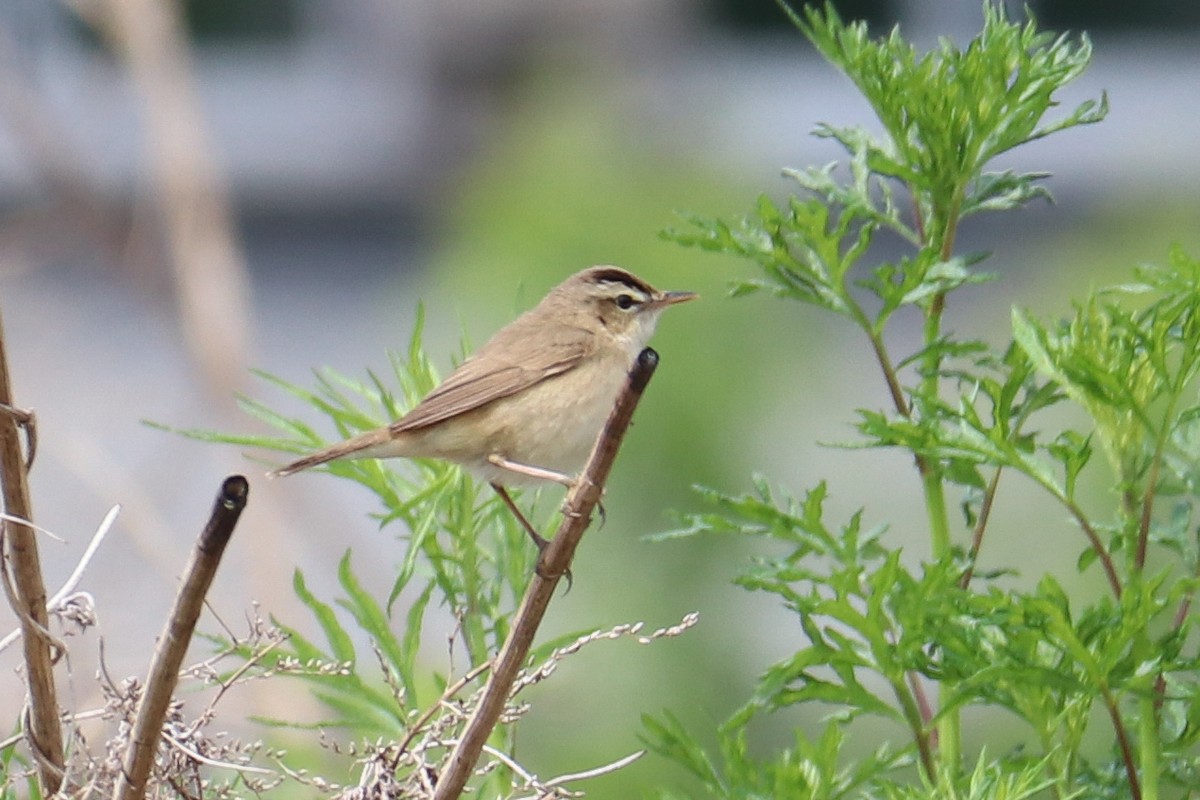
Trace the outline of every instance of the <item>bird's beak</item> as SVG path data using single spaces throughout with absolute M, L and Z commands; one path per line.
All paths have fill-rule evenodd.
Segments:
M 661 293 L 655 300 L 655 305 L 662 306 L 667 306 L 698 299 L 699 295 L 697 293 L 688 291 L 670 291 Z

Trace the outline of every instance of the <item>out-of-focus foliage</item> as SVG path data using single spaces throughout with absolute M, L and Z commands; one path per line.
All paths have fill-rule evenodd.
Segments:
M 1194 516 L 1200 493 L 1195 477 L 1200 291 L 1200 263 L 1175 249 L 1165 267 L 1140 269 L 1130 283 L 1095 292 L 1078 303 L 1073 319 L 1048 324 L 1016 309 L 1010 343 L 1000 348 L 944 330 L 946 299 L 990 277 L 977 270 L 981 255 L 957 253 L 956 238 L 962 219 L 978 212 L 1016 209 L 1046 194 L 1041 175 L 987 171 L 995 156 L 1032 140 L 1104 117 L 1104 98 L 1055 117 L 1055 94 L 1088 66 L 1091 45 L 1010 21 L 989 2 L 981 34 L 961 51 L 948 42 L 920 55 L 897 32 L 872 40 L 862 24 L 844 24 L 831 7 L 789 14 L 817 48 L 858 86 L 885 128 L 881 138 L 857 128 L 820 127 L 849 153 L 848 168 L 787 170 L 804 192 L 781 203 L 763 197 L 751 214 L 732 222 L 694 217 L 672 239 L 753 261 L 760 276 L 734 284 L 735 297 L 763 291 L 844 316 L 866 336 L 888 391 L 885 405 L 859 412 L 862 446 L 907 451 L 921 482 L 932 559 L 913 565 L 883 526 L 866 528 L 861 511 L 837 526 L 826 520 L 824 483 L 795 500 L 759 477 L 748 495 L 701 490 L 710 511 L 688 516 L 675 537 L 705 532 L 750 535 L 773 543 L 737 580 L 741 587 L 777 596 L 804 632 L 805 645 L 764 672 L 750 701 L 724 724 L 715 755 L 670 716 L 647 722 L 647 741 L 699 778 L 713 797 L 839 797 L 853 787 L 861 796 L 1026 797 L 1047 790 L 1057 797 L 1156 797 L 1169 786 L 1192 787 L 1200 759 L 1190 708 L 1200 656 L 1187 640 L 1200 560 Z M 1002 473 L 1020 473 L 1055 500 L 1079 531 L 1079 570 L 1101 567 L 1105 592 L 1070 593 L 1056 574 L 1043 574 L 1032 590 L 1005 589 L 1003 565 L 983 571 L 990 539 L 1034 534 L 991 525 Z M 814 702 L 834 708 L 821 736 L 757 761 L 751 770 L 738 744 L 762 714 Z M 996 757 L 980 751 L 967 769 L 960 721 L 964 710 L 999 707 L 1023 722 L 1020 746 Z M 875 717 L 908 732 L 902 757 L 845 753 L 855 721 Z M 1081 477 L 1103 470 L 1114 488 L 1109 509 L 1089 507 L 1077 491 Z M 906 309 L 922 318 L 922 341 L 896 356 L 891 322 Z M 876 235 L 885 231 L 908 243 L 911 253 L 869 267 L 865 261 Z M 1056 410 L 1069 404 L 1084 412 L 1084 428 L 1065 427 Z M 951 523 L 947 488 L 963 493 L 963 523 Z M 1098 754 L 1083 741 L 1103 726 L 1109 746 Z M 1070 534 L 1054 520 L 1037 536 Z

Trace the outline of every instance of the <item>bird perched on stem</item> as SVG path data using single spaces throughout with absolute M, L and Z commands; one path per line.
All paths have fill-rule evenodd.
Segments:
M 439 459 L 456 463 L 491 484 L 541 550 L 547 543 L 514 504 L 505 487 L 556 482 L 570 487 L 593 445 L 633 363 L 654 332 L 661 312 L 669 306 L 697 298 L 693 292 L 660 291 L 627 271 L 613 266 L 596 266 L 576 273 L 551 290 L 537 305 L 500 330 L 407 414 L 385 427 L 370 431 L 305 456 L 268 474 L 284 476 L 337 459 L 402 457 Z

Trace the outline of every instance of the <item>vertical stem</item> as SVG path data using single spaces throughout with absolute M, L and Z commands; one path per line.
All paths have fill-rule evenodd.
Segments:
M 1162 459 L 1170 426 L 1169 421 L 1174 409 L 1173 398 L 1166 413 L 1171 416 L 1165 416 L 1162 425 L 1146 480 L 1141 503 L 1138 530 L 1138 538 L 1135 551 L 1134 564 L 1135 568 L 1140 571 L 1144 569 L 1153 514 L 1154 503 L 1156 496 Z
M 951 539 L 942 476 L 924 455 L 914 453 L 914 462 L 921 478 L 934 558 L 940 560 L 951 553 Z M 936 782 L 938 771 L 934 762 L 934 749 L 931 745 L 931 739 L 937 741 L 937 752 L 943 763 L 957 766 L 960 759 L 960 726 L 957 711 L 952 711 L 942 716 L 937 725 L 936 737 L 930 737 L 920 728 L 914 728 L 918 746 L 929 780 Z M 911 419 L 915 409 L 905 400 L 900 382 L 881 336 L 876 332 L 864 313 L 851 303 L 860 325 L 867 334 L 884 377 L 893 403 L 898 414 Z M 940 335 L 940 319 L 944 304 L 944 295 L 939 294 L 933 301 L 926 320 L 925 331 L 925 346 L 935 343 Z M 940 361 L 935 353 L 927 357 L 923 389 L 928 396 L 937 394 Z
M 952 545 L 943 477 L 936 466 L 923 459 L 918 462 L 921 473 L 933 558 L 939 561 L 950 556 Z M 937 724 L 940 761 L 943 766 L 957 771 L 960 762 L 961 742 L 960 718 L 956 710 L 942 715 Z M 926 315 L 924 330 L 924 345 L 930 349 L 940 338 L 941 320 L 945 305 L 945 293 L 939 293 L 932 300 Z M 939 390 L 941 357 L 931 349 L 925 360 L 922 382 L 923 396 L 931 398 L 936 397 Z M 949 257 L 945 251 L 951 246 L 952 235 L 947 236 L 947 246 L 943 248 L 943 258 Z
M 1139 756 L 1142 780 L 1142 800 L 1158 800 L 1159 750 L 1157 699 L 1153 696 L 1143 696 L 1139 701 Z
M 930 525 L 931 547 L 934 560 L 941 560 L 951 554 L 951 543 L 947 510 L 944 491 L 944 483 L 939 472 L 926 463 L 922 475 L 926 509 Z
M 936 560 L 949 556 L 951 546 L 948 515 L 945 500 L 943 479 L 939 471 L 927 462 L 923 462 L 921 473 L 926 503 L 926 509 L 930 527 L 932 554 Z M 927 349 L 936 344 L 941 335 L 941 319 L 945 304 L 945 293 L 939 293 L 932 299 L 926 315 L 924 330 L 924 344 Z M 941 357 L 931 348 L 924 359 L 924 373 L 922 377 L 922 395 L 934 399 L 939 391 L 939 374 L 941 366 Z
M 1100 689 L 1103 702 L 1108 713 L 1115 733 L 1129 784 L 1130 796 L 1133 800 L 1143 800 L 1141 785 L 1139 780 L 1137 767 L 1127 731 L 1121 716 L 1117 702 L 1107 685 L 1102 685 Z
M 922 769 L 930 783 L 936 783 L 938 770 L 929 734 L 924 723 L 923 716 L 917 700 L 909 691 L 902 680 L 892 681 L 892 689 L 900 704 L 902 713 L 911 730 L 916 746 Z
M 10 601 L 21 626 L 25 665 L 30 697 L 30 736 L 44 795 L 54 795 L 60 788 L 65 764 L 64 747 L 53 670 L 55 646 L 48 631 L 47 599 L 35 533 L 30 527 L 6 520 L 3 525 L 2 539 L 6 592 L 11 579 Z M 11 516 L 30 521 L 32 515 L 25 464 L 17 421 L 11 413 L 0 413 L 0 477 L 5 511 Z M 0 404 L 9 409 L 14 408 L 2 323 L 0 318 Z
M 951 551 L 951 543 L 943 480 L 939 472 L 926 464 L 922 474 L 927 514 L 929 519 L 932 551 L 935 560 L 940 560 L 949 556 Z M 937 724 L 938 755 L 942 766 L 956 771 L 960 762 L 961 744 L 960 718 L 956 709 L 942 715 Z

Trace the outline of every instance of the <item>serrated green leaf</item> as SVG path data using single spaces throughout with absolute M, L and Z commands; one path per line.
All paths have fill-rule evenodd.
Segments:
M 339 604 L 353 615 L 359 628 L 372 638 L 388 663 L 395 671 L 399 672 L 404 662 L 404 657 L 395 636 L 391 631 L 390 621 L 373 596 L 362 587 L 353 571 L 351 564 L 351 552 L 348 548 L 339 562 L 338 571 L 338 583 L 347 593 L 348 597 Z
M 350 636 L 338 620 L 333 608 L 320 600 L 309 591 L 302 572 L 298 569 L 294 571 L 293 590 L 297 597 L 312 613 L 322 630 L 330 647 L 334 659 L 345 662 L 353 662 L 356 658 L 355 650 Z

